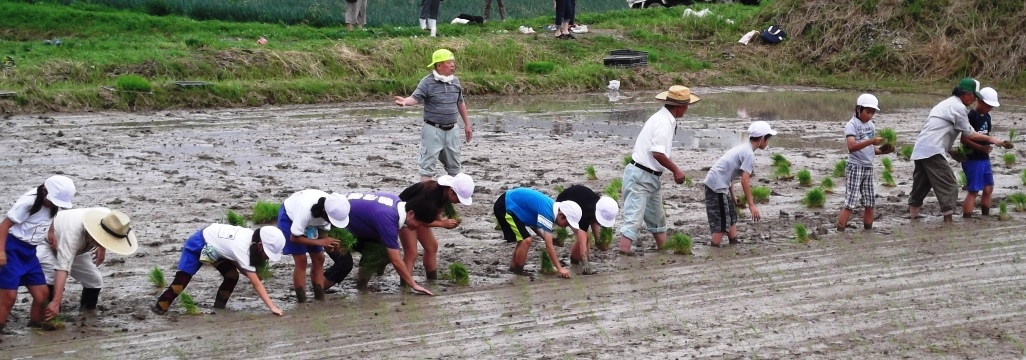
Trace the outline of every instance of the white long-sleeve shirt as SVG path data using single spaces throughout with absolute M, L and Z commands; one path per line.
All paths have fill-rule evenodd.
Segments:
M 942 155 L 947 153 L 959 136 L 969 136 L 976 132 L 968 121 L 968 110 L 958 97 L 952 96 L 936 105 L 930 112 L 925 125 L 918 137 L 910 160 L 918 160 L 928 158 L 938 154 Z

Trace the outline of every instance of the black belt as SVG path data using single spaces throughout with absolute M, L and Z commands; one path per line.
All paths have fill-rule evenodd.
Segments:
M 664 172 L 654 170 L 640 164 L 639 164 L 633 160 L 631 160 L 630 164 L 644 171 L 654 175 L 658 177 L 662 175 L 663 173 Z
M 444 131 L 452 130 L 455 126 L 455 124 L 441 124 L 426 120 L 425 119 L 425 123 L 440 129 Z

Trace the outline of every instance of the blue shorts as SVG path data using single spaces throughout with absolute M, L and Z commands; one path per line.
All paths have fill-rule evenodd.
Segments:
M 203 228 L 187 239 L 183 247 L 182 254 L 179 261 L 178 268 L 179 271 L 185 272 L 191 275 L 195 275 L 203 264 L 200 259 L 201 252 L 206 244 L 203 234 Z
M 978 192 L 983 190 L 987 186 L 993 186 L 994 182 L 990 160 L 967 160 L 961 164 L 966 175 L 967 185 L 967 191 L 972 192 Z
M 7 264 L 0 268 L 0 289 L 9 290 L 16 290 L 21 286 L 35 286 L 46 285 L 46 282 L 41 265 L 36 254 L 36 247 L 25 242 L 10 234 L 7 234 L 5 252 L 7 259 Z
M 288 255 L 302 255 L 308 253 L 320 253 L 324 251 L 323 247 L 319 246 L 307 246 L 293 243 L 291 240 L 292 234 L 291 228 L 293 224 L 292 220 L 288 216 L 284 204 L 281 205 L 278 217 L 277 226 L 285 236 L 286 242 L 283 250 L 283 254 Z

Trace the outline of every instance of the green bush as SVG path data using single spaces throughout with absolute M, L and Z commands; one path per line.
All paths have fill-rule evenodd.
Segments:
M 163 0 L 147 0 L 144 5 L 144 9 L 147 14 L 155 16 L 165 16 L 169 15 L 173 13 L 172 7 Z
M 190 48 L 194 49 L 201 48 L 205 46 L 204 42 L 198 39 L 194 38 L 188 38 L 184 40 L 185 45 Z
M 120 76 L 116 79 L 116 88 L 120 91 L 145 92 L 150 92 L 152 88 L 151 84 L 143 77 L 136 75 L 129 74 Z
M 230 225 L 243 227 L 247 226 L 245 218 L 241 215 L 229 209 L 226 215 L 226 222 Z
M 780 163 L 774 166 L 774 175 L 777 179 L 781 180 L 785 180 L 793 178 L 793 175 L 791 174 L 790 165 L 787 163 Z
M 561 185 L 556 185 L 554 188 L 557 194 L 560 193 L 561 193 L 566 189 Z
M 570 236 L 570 232 L 564 227 L 555 227 L 553 234 L 553 242 L 555 246 L 564 246 L 567 240 Z
M 799 243 L 806 243 L 809 238 L 807 229 L 804 224 L 799 223 L 795 225 L 795 229 L 796 239 Z
M 1007 203 L 1005 200 L 1001 200 L 999 204 L 999 215 L 1003 217 L 1008 216 L 1007 207 Z
M 251 219 L 254 224 L 269 224 L 277 222 L 281 204 L 277 203 L 262 201 L 258 201 L 253 208 L 253 212 Z
M 610 249 L 613 241 L 613 237 L 614 233 L 612 228 L 604 227 L 600 231 L 600 238 L 596 240 L 595 244 L 597 248 L 604 251 Z
M 819 188 L 815 188 L 808 191 L 802 201 L 802 203 L 811 208 L 821 208 L 825 205 L 826 197 L 825 192 Z
M 846 166 L 847 164 L 846 159 L 842 159 L 835 163 L 834 168 L 832 174 L 833 177 L 838 177 L 842 178 L 845 177 Z
M 445 277 L 450 280 L 454 283 L 459 286 L 468 286 L 470 283 L 469 272 L 467 268 L 462 264 L 458 262 L 454 262 L 448 267 L 448 272 Z
M 685 255 L 692 255 L 692 239 L 688 235 L 680 233 L 676 233 L 670 238 L 665 245 L 665 248 L 671 249 L 674 254 Z
M 812 186 L 812 179 L 811 172 L 807 169 L 803 169 L 797 172 L 797 177 L 801 186 L 806 187 Z
M 763 186 L 757 186 L 751 189 L 752 196 L 756 203 L 768 203 L 771 193 L 771 189 L 767 187 Z
M 525 71 L 529 73 L 540 74 L 547 74 L 552 72 L 555 68 L 555 64 L 549 61 L 536 61 L 534 62 L 529 62 L 525 64 Z

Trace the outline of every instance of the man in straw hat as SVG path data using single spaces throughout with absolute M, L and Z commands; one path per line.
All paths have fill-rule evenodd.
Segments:
M 139 245 L 135 234 L 132 230 L 130 218 L 120 211 L 99 207 L 67 210 L 61 211 L 55 216 L 48 235 L 55 248 L 49 248 L 40 259 L 47 282 L 50 287 L 51 301 L 45 311 L 46 319 L 51 320 L 59 314 L 69 274 L 82 284 L 83 288 L 80 303 L 80 311 L 84 314 L 95 315 L 99 294 L 103 284 L 102 276 L 97 266 L 103 263 L 107 250 L 120 255 L 130 255 L 136 252 Z
M 238 282 L 240 270 L 248 278 L 258 295 L 273 314 L 282 316 L 283 312 L 272 301 L 256 272 L 257 268 L 263 266 L 269 261 L 278 261 L 281 257 L 286 240 L 282 231 L 273 226 L 265 226 L 255 230 L 231 225 L 215 223 L 207 226 L 193 234 L 184 244 L 174 280 L 158 299 L 151 311 L 160 315 L 165 314 L 177 297 L 185 288 L 203 264 L 211 264 L 221 273 L 223 280 L 215 297 L 214 308 L 224 309 Z
M 953 222 L 952 216 L 958 200 L 959 187 L 953 172 L 944 155 L 952 146 L 957 136 L 986 145 L 1003 143 L 999 139 L 976 132 L 969 121 L 967 107 L 980 97 L 980 83 L 972 78 L 963 78 L 953 90 L 951 96 L 937 105 L 930 111 L 924 127 L 917 139 L 911 157 L 914 162 L 913 184 L 908 201 L 910 217 L 913 221 L 918 218 L 921 206 L 931 188 L 937 197 L 945 222 Z
M 685 180 L 685 173 L 669 158 L 676 129 L 676 119 L 681 118 L 687 112 L 689 105 L 697 102 L 701 99 L 692 93 L 688 87 L 674 85 L 667 91 L 659 93 L 655 98 L 663 104 L 663 108 L 650 117 L 646 122 L 637 138 L 630 163 L 625 167 L 623 179 L 623 224 L 620 229 L 619 252 L 625 255 L 633 255 L 632 242 L 638 239 L 642 220 L 655 239 L 657 247 L 661 248 L 666 241 L 666 222 L 660 190 L 661 186 L 660 176 L 666 171 L 672 172 L 675 183 L 682 184 Z
M 457 130 L 457 117 L 461 118 L 464 124 L 465 141 L 470 142 L 472 137 L 472 129 L 468 114 L 461 83 L 455 75 L 455 59 L 453 53 L 446 49 L 439 49 L 432 54 L 432 61 L 427 67 L 433 68 L 432 73 L 423 78 L 411 96 L 407 97 L 395 96 L 394 103 L 399 106 L 412 106 L 420 103 L 424 103 L 423 122 L 418 164 L 421 181 L 431 180 L 436 173 L 434 169 L 440 159 L 445 169 L 445 174 L 454 176 L 462 172 L 460 161 L 460 153 L 461 139 Z

